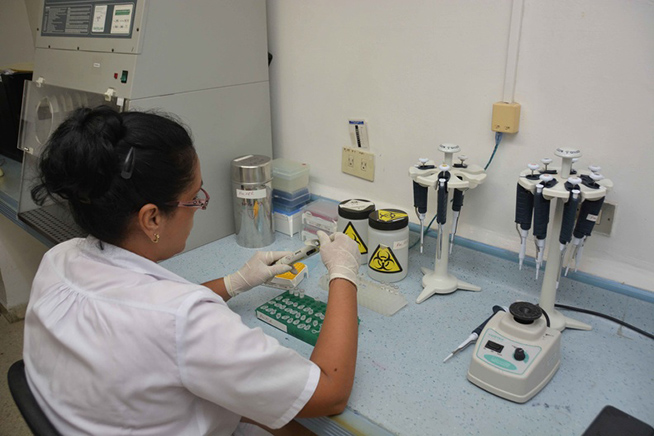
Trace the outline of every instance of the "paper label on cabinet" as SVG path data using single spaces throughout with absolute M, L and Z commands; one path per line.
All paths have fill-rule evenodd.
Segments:
M 236 192 L 237 198 L 252 199 L 259 199 L 266 198 L 267 196 L 267 190 L 265 189 L 245 190 L 237 189 Z

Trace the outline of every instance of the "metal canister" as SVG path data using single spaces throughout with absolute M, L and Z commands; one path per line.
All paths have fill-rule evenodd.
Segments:
M 351 237 L 354 241 L 358 243 L 361 256 L 361 264 L 366 264 L 368 260 L 369 249 L 368 248 L 368 221 L 370 213 L 375 210 L 375 204 L 369 200 L 359 199 L 349 199 L 341 202 L 338 207 L 337 231 L 342 232 Z
M 368 222 L 369 226 L 368 230 L 369 252 L 367 269 L 368 275 L 373 279 L 385 283 L 397 282 L 405 278 L 408 272 L 409 220 L 407 213 L 397 209 L 381 209 L 370 213 Z
M 273 243 L 275 239 L 273 219 L 272 200 L 272 161 L 270 157 L 259 155 L 247 155 L 231 160 L 231 176 L 232 184 L 236 239 L 237 243 L 241 246 L 249 248 L 259 248 L 267 246 Z

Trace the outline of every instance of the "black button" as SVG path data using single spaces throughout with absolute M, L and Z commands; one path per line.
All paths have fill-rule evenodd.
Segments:
M 523 348 L 517 348 L 514 353 L 514 356 L 515 360 L 519 361 L 523 361 L 525 359 L 526 355 Z

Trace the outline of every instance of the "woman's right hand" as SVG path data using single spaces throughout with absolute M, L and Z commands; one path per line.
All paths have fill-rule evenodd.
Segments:
M 332 415 L 340 413 L 346 408 L 352 388 L 355 374 L 358 340 L 357 299 L 357 284 L 360 256 L 359 245 L 348 236 L 342 233 L 335 233 L 331 238 L 320 230 L 318 233 L 321 257 L 328 270 L 330 278 L 329 294 L 325 316 L 311 359 L 321 370 L 320 378 L 314 394 L 300 412 L 297 417 L 311 417 Z
M 327 268 L 330 282 L 336 278 L 342 278 L 347 280 L 357 286 L 357 281 L 360 264 L 360 253 L 358 244 L 348 236 L 340 232 L 333 234 L 331 238 L 324 231 L 318 231 L 317 234 L 319 239 L 321 259 Z

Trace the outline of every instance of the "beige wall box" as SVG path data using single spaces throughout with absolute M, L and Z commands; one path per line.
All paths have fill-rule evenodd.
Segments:
M 493 104 L 492 119 L 492 123 L 491 130 L 503 133 L 517 133 L 519 129 L 519 124 L 521 107 L 519 103 L 514 103 L 498 102 Z

